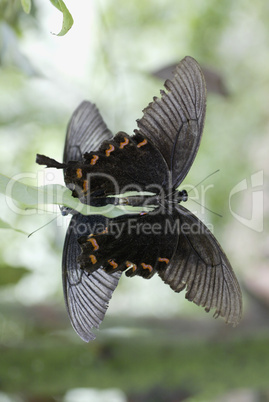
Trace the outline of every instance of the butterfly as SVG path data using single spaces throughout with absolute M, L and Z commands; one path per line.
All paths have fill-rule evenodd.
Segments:
M 156 274 L 177 293 L 186 288 L 186 298 L 209 311 L 215 309 L 214 317 L 222 316 L 226 322 L 237 326 L 242 314 L 242 299 L 240 287 L 229 261 L 217 240 L 204 224 L 192 213 L 180 204 L 188 198 L 188 192 L 176 190 L 189 171 L 198 150 L 203 130 L 206 107 L 206 89 L 204 77 L 199 65 L 192 57 L 186 57 L 177 65 L 173 78 L 165 82 L 160 98 L 154 97 L 152 102 L 143 111 L 143 117 L 137 121 L 138 127 L 131 136 L 121 131 L 113 137 L 95 105 L 87 101 L 82 102 L 73 114 L 68 126 L 62 163 L 42 155 L 37 155 L 37 163 L 64 170 L 65 183 L 82 203 L 94 206 L 116 206 L 146 207 L 146 211 L 133 214 L 129 212 L 116 218 L 107 218 L 101 215 L 84 215 L 68 210 L 72 215 L 64 244 L 62 266 L 64 298 L 71 323 L 78 335 L 86 342 L 96 337 L 92 330 L 99 327 L 105 316 L 109 302 L 123 272 L 130 277 L 138 275 L 148 279 Z

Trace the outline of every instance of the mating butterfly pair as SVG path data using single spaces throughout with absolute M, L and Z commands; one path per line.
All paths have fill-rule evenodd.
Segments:
M 103 320 L 111 297 L 124 270 L 127 276 L 139 275 L 150 279 L 156 272 L 176 293 L 186 288 L 186 298 L 207 310 L 215 309 L 214 317 L 223 316 L 227 322 L 236 325 L 241 318 L 242 300 L 240 288 L 229 261 L 215 238 L 202 222 L 179 203 L 187 199 L 186 191 L 178 192 L 177 188 L 189 171 L 199 147 L 203 129 L 206 105 L 206 88 L 201 68 L 193 58 L 185 57 L 177 67 L 173 79 L 165 82 L 166 92 L 161 90 L 161 98 L 155 98 L 144 111 L 143 117 L 137 121 L 138 129 L 132 137 L 122 132 L 113 137 L 94 104 L 85 101 L 74 112 L 68 127 L 62 164 L 42 155 L 37 155 L 37 163 L 64 169 L 65 183 L 82 202 L 94 206 L 115 205 L 148 206 L 147 212 L 123 215 L 117 218 L 109 219 L 101 215 L 84 216 L 74 211 L 66 236 L 63 254 L 63 284 L 65 300 L 69 316 L 74 329 L 83 340 L 88 341 L 95 338 L 92 329 L 97 328 Z

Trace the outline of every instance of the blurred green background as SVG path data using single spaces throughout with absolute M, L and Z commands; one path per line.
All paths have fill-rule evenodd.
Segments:
M 43 153 L 61 161 L 67 123 L 73 111 L 82 100 L 87 99 L 97 104 L 107 124 L 114 134 L 121 129 L 131 134 L 142 111 L 163 86 L 159 70 L 177 63 L 186 55 L 194 57 L 207 70 L 208 86 L 207 114 L 202 145 L 192 168 L 182 187 L 194 185 L 217 169 L 221 170 L 198 188 L 199 202 L 224 217 L 218 217 L 189 200 L 187 207 L 199 215 L 213 231 L 227 253 L 242 286 L 244 299 L 244 317 L 237 328 L 229 327 L 184 299 L 184 294 L 175 294 L 157 277 L 150 280 L 122 278 L 112 298 L 108 312 L 95 341 L 85 345 L 72 330 L 65 310 L 61 285 L 61 255 L 68 218 L 60 215 L 56 207 L 47 212 L 23 211 L 2 195 L 0 218 L 29 234 L 57 215 L 57 220 L 29 237 L 12 230 L 0 230 L 0 401 L 124 402 L 129 401 L 269 401 L 269 333 L 268 202 L 267 179 L 268 175 L 269 125 L 269 3 L 263 0 L 250 1 L 152 0 L 148 1 L 98 0 L 65 1 L 75 21 L 71 29 L 63 38 L 52 34 L 61 30 L 62 14 L 48 1 L 34 1 L 30 15 L 24 13 L 18 0 L 0 0 L 0 173 L 36 185 L 53 182 L 64 183 L 61 174 L 52 170 L 44 172 L 35 162 L 35 153 Z

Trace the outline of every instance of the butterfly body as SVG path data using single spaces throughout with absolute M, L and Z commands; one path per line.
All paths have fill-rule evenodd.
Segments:
M 37 155 L 37 162 L 52 167 L 63 169 L 66 185 L 81 202 L 93 206 L 104 206 L 139 207 L 135 215 L 128 212 L 119 217 L 109 219 L 99 215 L 83 216 L 73 211 L 63 210 L 73 214 L 65 240 L 63 256 L 63 286 L 67 309 L 73 327 L 83 340 L 88 341 L 95 338 L 91 328 L 98 328 L 104 317 L 110 299 L 123 271 L 130 277 L 138 275 L 149 280 L 155 273 L 177 293 L 186 288 L 186 298 L 208 310 L 215 308 L 215 317 L 220 315 L 229 323 L 235 325 L 240 321 L 242 310 L 242 298 L 240 288 L 229 261 L 215 237 L 201 221 L 180 204 L 188 198 L 187 192 L 177 190 L 190 168 L 198 150 L 203 130 L 206 102 L 206 92 L 203 74 L 197 62 L 189 56 L 178 64 L 173 80 L 164 82 L 167 92 L 161 90 L 161 99 L 155 97 L 144 111 L 143 117 L 137 121 L 138 128 L 132 137 L 121 131 L 113 137 L 103 121 L 96 107 L 89 102 L 83 102 L 74 113 L 68 128 L 64 152 L 64 162 L 60 163 L 42 155 Z

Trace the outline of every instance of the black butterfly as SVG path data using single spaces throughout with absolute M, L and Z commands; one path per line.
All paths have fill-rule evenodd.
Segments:
M 204 77 L 198 64 L 192 57 L 185 57 L 177 67 L 173 79 L 165 82 L 166 92 L 161 90 L 161 99 L 155 98 L 144 111 L 143 117 L 137 121 L 138 129 L 132 137 L 121 131 L 114 138 L 103 121 L 95 105 L 85 101 L 75 111 L 69 124 L 64 151 L 64 163 L 59 163 L 45 156 L 37 155 L 37 163 L 64 169 L 65 184 L 73 190 L 73 195 L 79 198 L 81 202 L 95 206 L 114 205 L 148 206 L 148 211 L 134 215 L 129 213 L 110 220 L 101 215 L 84 216 L 74 211 L 66 237 L 63 254 L 63 285 L 66 305 L 71 322 L 75 330 L 83 340 L 88 341 L 95 338 L 91 328 L 98 328 L 104 318 L 110 299 L 124 270 L 127 276 L 139 275 L 150 279 L 156 272 L 176 293 L 186 288 L 186 299 L 204 307 L 207 312 L 212 308 L 216 309 L 214 317 L 223 316 L 227 323 L 237 324 L 241 318 L 242 300 L 240 288 L 231 266 L 219 243 L 201 221 L 179 203 L 187 199 L 187 192 L 176 190 L 187 174 L 198 150 L 203 130 L 206 105 L 206 91 Z

